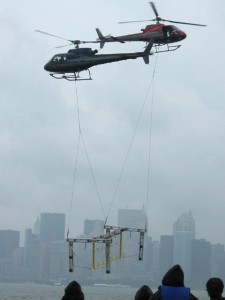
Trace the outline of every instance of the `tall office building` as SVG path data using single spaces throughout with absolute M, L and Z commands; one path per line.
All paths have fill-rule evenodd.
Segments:
M 201 239 L 197 240 L 193 240 L 192 245 L 191 267 L 191 284 L 192 288 L 200 289 L 204 289 L 207 281 L 211 276 L 211 246 L 210 242 L 209 242 L 204 239 Z
M 11 255 L 13 251 L 14 250 L 19 247 L 20 233 L 19 231 L 11 230 L 0 230 L 0 257 L 6 257 Z
M 191 212 L 190 212 L 186 214 L 185 213 L 181 215 L 178 219 L 173 225 L 174 246 L 173 259 L 173 263 L 176 264 L 180 264 L 185 274 L 185 282 L 189 283 L 190 282 L 191 258 L 192 242 L 195 237 L 195 221 L 193 217 Z
M 163 277 L 168 270 L 173 264 L 173 257 L 174 241 L 174 237 L 171 235 L 163 235 L 161 236 L 160 237 L 159 258 L 159 274 L 160 278 L 164 278 Z
M 25 229 L 25 235 L 24 252 L 24 262 L 25 266 L 30 266 L 32 263 L 33 246 L 33 242 L 34 236 L 32 232 L 32 229 L 28 228 L 29 229 Z
M 41 279 L 40 274 L 40 257 L 41 241 L 34 233 L 33 235 L 32 229 L 28 228 L 29 229 L 25 229 L 25 233 L 24 254 L 24 265 L 27 271 L 27 280 L 34 281 L 39 280 Z
M 121 267 L 120 274 L 125 277 L 125 276 L 129 276 L 130 280 L 133 280 L 136 275 L 136 279 L 144 274 L 145 265 L 141 263 L 138 259 L 139 251 L 139 244 L 140 234 L 137 232 L 128 232 L 124 231 L 122 235 L 123 236 L 122 249 L 122 255 L 126 260 L 122 261 Z M 118 226 L 121 227 L 133 228 L 144 229 L 146 225 L 146 215 L 144 209 L 118 209 Z M 146 250 L 146 242 L 144 248 L 144 254 Z M 135 274 L 133 271 L 135 268 Z
M 222 278 L 223 281 L 225 281 L 225 267 L 224 269 L 225 263 L 225 249 L 223 244 L 218 243 L 212 245 L 212 271 L 211 276 L 214 277 L 218 277 Z
M 40 220 L 39 216 L 38 216 L 35 223 L 34 224 L 33 232 L 35 236 L 36 235 L 38 238 L 40 235 Z
M 44 242 L 51 242 L 59 240 L 64 240 L 65 238 L 65 214 L 59 213 L 41 213 L 40 218 L 40 228 L 39 235 L 38 237 Z
M 119 209 L 118 212 L 118 226 L 121 227 L 144 229 L 146 225 L 146 215 L 144 209 L 139 210 L 137 209 Z M 139 241 L 139 233 L 135 232 L 125 232 L 127 231 L 123 232 L 123 247 L 124 255 L 128 257 L 134 255 L 134 253 L 138 253 L 139 249 L 138 247 Z
M 118 226 L 121 227 L 140 228 L 144 229 L 146 225 L 146 214 L 144 210 L 145 209 L 138 210 L 140 209 L 119 209 L 118 212 Z
M 86 219 L 84 222 L 84 235 L 89 237 L 98 236 L 104 234 L 104 221 L 102 220 L 92 220 Z

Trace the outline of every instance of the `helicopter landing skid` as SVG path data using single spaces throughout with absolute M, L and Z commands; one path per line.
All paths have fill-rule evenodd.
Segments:
M 79 73 L 75 73 L 66 75 L 65 73 L 59 74 L 61 73 L 52 73 L 49 75 L 56 79 L 65 79 L 69 81 L 79 81 L 88 80 L 92 80 L 89 68 L 88 70 L 89 74 L 89 78 L 80 78 Z
M 182 46 L 180 45 L 172 45 L 172 46 L 167 44 L 165 45 L 167 46 L 165 50 L 160 50 L 159 51 L 160 47 L 166 46 L 164 45 L 156 45 L 155 48 L 156 49 L 155 53 L 159 53 L 166 52 L 174 51 L 180 48 Z

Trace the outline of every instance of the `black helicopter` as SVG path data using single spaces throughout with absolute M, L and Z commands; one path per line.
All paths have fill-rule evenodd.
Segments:
M 95 54 L 99 51 L 88 48 L 80 48 L 70 49 L 67 53 L 57 54 L 53 56 L 53 57 L 44 67 L 45 71 L 54 72 L 49 75 L 57 79 L 78 80 L 92 80 L 89 68 L 98 65 L 103 64 L 125 60 L 131 59 L 135 59 L 141 56 L 146 64 L 150 63 L 149 62 L 149 55 L 152 55 L 151 50 L 155 39 L 150 39 L 150 40 L 146 48 L 143 52 L 129 53 L 105 54 Z M 88 70 L 89 74 L 89 78 L 81 79 L 79 73 L 84 70 Z

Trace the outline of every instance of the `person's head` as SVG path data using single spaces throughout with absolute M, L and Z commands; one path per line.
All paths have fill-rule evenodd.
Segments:
M 223 281 L 219 278 L 211 278 L 207 281 L 206 285 L 206 289 L 210 298 L 221 298 L 223 292 L 224 286 L 224 285 Z
M 151 296 L 153 293 L 151 289 L 148 287 L 150 286 L 144 285 L 136 292 L 135 296 L 135 300 L 149 300 Z
M 64 291 L 65 291 L 65 294 L 62 299 L 65 300 L 69 299 L 68 300 L 72 299 L 77 300 L 84 300 L 84 295 L 81 288 L 80 284 L 76 281 L 71 281 L 66 287 Z
M 162 285 L 167 286 L 180 286 L 180 287 L 184 286 L 184 274 L 182 269 L 180 265 L 176 264 L 178 265 L 175 265 L 167 271 L 167 272 L 164 276 L 162 280 Z

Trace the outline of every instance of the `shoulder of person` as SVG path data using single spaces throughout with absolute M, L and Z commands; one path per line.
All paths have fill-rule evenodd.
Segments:
M 159 300 L 161 298 L 161 294 L 159 289 L 158 291 L 157 291 L 151 295 L 150 300 Z

